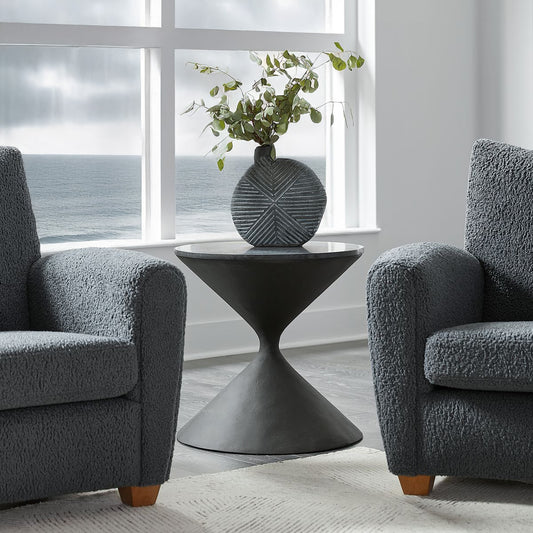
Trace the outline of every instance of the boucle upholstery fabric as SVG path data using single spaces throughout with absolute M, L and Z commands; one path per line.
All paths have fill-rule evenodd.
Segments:
M 533 320 L 533 151 L 482 139 L 474 144 L 472 155 L 467 204 L 467 216 L 465 240 L 465 248 L 480 260 L 485 271 L 484 321 Z
M 186 289 L 183 276 L 177 268 L 169 263 L 141 253 L 124 250 L 87 248 L 59 253 L 41 259 L 33 265 L 29 275 L 28 288 L 32 329 L 69 332 L 120 338 L 135 345 L 139 369 L 139 378 L 135 389 L 126 396 L 132 401 L 138 402 L 141 408 L 141 474 L 136 485 L 159 484 L 168 479 L 175 436 L 182 368 L 186 299 Z
M 420 435 L 420 447 L 417 451 L 418 461 L 416 470 L 411 475 L 443 475 L 511 480 L 533 480 L 533 454 L 532 431 L 533 393 L 474 391 L 436 388 L 432 393 L 419 397 L 420 420 L 417 428 L 404 427 L 404 431 L 418 431 Z M 402 474 L 401 470 L 392 473 Z
M 135 346 L 129 342 L 114 338 L 62 332 L 11 331 L 0 333 L 0 410 L 110 398 L 121 396 L 132 390 L 137 382 L 138 368 Z
M 422 444 L 427 437 L 421 430 L 421 397 L 431 391 L 433 387 L 426 379 L 423 372 L 425 343 L 428 336 L 442 328 L 480 320 L 482 311 L 483 273 L 479 261 L 469 253 L 450 246 L 431 243 L 418 243 L 397 248 L 384 253 L 374 264 L 369 274 L 367 287 L 369 340 L 379 420 L 389 467 L 394 474 L 417 475 Z
M 106 400 L 0 411 L 0 503 L 18 502 L 73 492 L 79 492 L 139 484 L 141 462 L 141 404 L 123 399 Z M 0 515 L 0 530 L 2 530 L 2 519 Z
M 462 389 L 479 390 L 533 392 L 533 321 L 518 321 L 516 322 L 491 322 L 468 324 L 438 331 L 429 337 L 426 345 L 424 369 L 426 377 L 432 384 Z
M 376 262 L 369 273 L 367 289 L 368 303 L 369 341 L 380 425 L 390 470 L 397 475 L 448 475 L 508 479 L 533 479 L 533 457 L 532 430 L 533 394 L 529 392 L 510 392 L 456 389 L 431 384 L 424 375 L 424 360 L 426 341 L 443 330 L 488 321 L 532 320 L 533 298 L 531 283 L 533 185 L 531 179 L 531 152 L 489 141 L 479 141 L 474 145 L 469 189 L 466 251 L 433 242 L 404 246 L 385 253 Z M 513 352 L 517 369 L 521 355 Z M 493 364 L 490 359 L 483 363 L 488 367 Z M 461 354 L 466 360 L 470 355 L 465 351 Z M 496 353 L 491 347 L 488 358 Z
M 21 155 L 17 149 L 9 147 L 0 147 L 0 330 L 17 330 L 28 329 L 28 309 L 26 287 L 26 282 L 29 269 L 31 265 L 40 255 L 36 226 L 26 182 Z
M 134 485 L 160 485 L 168 478 L 175 439 L 182 365 L 186 301 L 186 289 L 183 276 L 175 266 L 147 255 L 124 250 L 90 249 L 69 251 L 40 259 L 38 238 L 19 151 L 0 147 L 0 331 L 5 331 L 4 340 L 12 338 L 0 360 L 5 366 L 0 372 L 0 396 L 11 409 L 0 410 L 0 503 L 19 501 L 65 493 Z M 51 401 L 74 402 L 23 408 L 20 403 L 47 403 Z M 110 395 L 120 398 L 79 401 L 86 397 L 104 398 Z M 20 389 L 3 391 L 4 382 Z M 98 362 L 91 346 L 98 346 Z M 26 363 L 28 375 L 24 376 L 22 368 Z

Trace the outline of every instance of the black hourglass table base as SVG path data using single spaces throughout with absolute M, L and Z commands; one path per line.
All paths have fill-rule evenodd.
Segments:
M 240 314 L 255 330 L 260 340 L 260 349 L 255 359 L 178 432 L 178 440 L 184 444 L 203 449 L 246 454 L 290 454 L 326 451 L 354 444 L 362 439 L 362 432 L 302 377 L 284 358 L 278 347 L 280 335 L 289 323 L 350 266 L 364 251 L 361 246 L 318 242 L 295 248 L 252 248 L 244 243 L 210 243 L 181 246 L 176 249 L 176 255 Z

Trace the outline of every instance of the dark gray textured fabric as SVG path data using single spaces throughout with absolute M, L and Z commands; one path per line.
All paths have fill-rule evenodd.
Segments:
M 114 338 L 59 332 L 12 331 L 0 333 L 0 410 L 118 397 L 132 390 L 137 382 L 138 368 L 135 346 L 131 343 Z
M 388 462 L 391 472 L 415 476 L 418 472 L 421 446 L 425 437 L 421 431 L 421 397 L 433 389 L 424 376 L 423 371 L 425 343 L 428 336 L 442 328 L 480 320 L 482 311 L 483 275 L 479 262 L 471 254 L 450 246 L 431 243 L 420 243 L 393 249 L 383 254 L 374 264 L 369 274 L 367 286 L 369 341 L 379 419 Z
M 21 155 L 19 151 L 10 147 L 0 147 L 0 330 L 19 330 L 28 329 L 28 308 L 26 288 L 26 282 L 29 269 L 31 265 L 40 255 L 36 226 L 26 182 Z
M 55 254 L 39 260 L 39 244 L 19 152 L 13 149 L 0 147 L 0 331 L 6 331 L 0 339 L 0 401 L 4 402 L 0 415 L 0 503 L 39 498 L 65 493 L 134 485 L 156 485 L 168 479 L 175 436 L 183 355 L 186 291 L 183 275 L 171 264 L 140 253 L 109 249 L 84 249 Z M 120 398 L 79 401 L 88 398 L 100 398 L 126 394 Z M 77 402 L 24 407 L 32 403 Z
M 141 472 L 137 485 L 159 484 L 168 479 L 175 436 L 182 368 L 186 299 L 186 289 L 183 275 L 176 267 L 164 261 L 133 251 L 90 248 L 59 253 L 41 259 L 32 266 L 28 282 L 31 320 L 32 329 L 81 333 L 119 338 L 135 344 L 139 367 L 139 382 L 128 398 L 140 403 L 142 413 L 141 434 L 142 443 Z
M 513 480 L 533 480 L 533 452 L 532 429 L 533 397 L 532 393 L 472 391 L 436 388 L 432 393 L 422 396 L 419 401 L 421 416 L 418 429 L 421 435 L 417 470 L 411 475 L 444 475 Z M 392 471 L 398 475 L 404 472 Z M 412 430 L 406 426 L 405 431 Z
M 484 321 L 533 320 L 533 151 L 487 140 L 480 140 L 474 144 L 472 155 L 468 194 L 465 248 L 480 260 L 485 271 Z
M 141 426 L 141 404 L 123 399 L 107 400 L 0 411 L 0 503 L 8 503 L 47 497 L 70 492 L 79 492 L 134 485 L 138 483 L 140 476 L 141 454 L 140 438 Z M 0 515 L 0 530 L 2 530 L 2 519 Z
M 367 290 L 368 304 L 369 339 L 379 419 L 389 466 L 392 473 L 400 475 L 452 475 L 507 479 L 533 479 L 532 393 L 456 389 L 431 384 L 424 375 L 424 355 L 428 337 L 428 353 L 441 348 L 437 341 L 448 335 L 445 345 L 453 336 L 454 341 L 467 343 L 469 348 L 458 351 L 453 361 L 455 366 L 471 372 L 476 363 L 466 361 L 473 349 L 480 364 L 482 356 L 474 337 L 458 341 L 458 331 L 480 328 L 471 324 L 489 320 L 498 321 L 533 320 L 532 263 L 533 242 L 532 219 L 533 193 L 531 152 L 489 141 L 479 141 L 474 145 L 469 189 L 466 252 L 448 246 L 426 243 L 405 246 L 385 253 L 376 262 L 369 273 Z M 531 360 L 526 347 L 515 339 L 529 336 L 521 325 L 483 325 L 483 338 L 491 337 L 483 362 L 486 371 L 511 357 L 511 347 L 498 352 L 504 337 L 515 343 L 511 373 L 525 375 Z M 426 369 L 430 378 L 436 367 L 436 355 Z M 452 359 L 438 361 L 439 368 L 445 367 Z
M 492 322 L 468 324 L 438 331 L 428 338 L 426 346 L 424 368 L 426 378 L 433 384 L 461 389 L 478 390 L 533 392 L 533 321 Z

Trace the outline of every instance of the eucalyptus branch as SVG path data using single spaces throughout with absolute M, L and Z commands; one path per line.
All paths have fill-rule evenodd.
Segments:
M 187 62 L 187 64 L 193 65 L 194 69 L 198 70 L 202 73 L 210 74 L 214 72 L 220 73 L 226 76 L 232 80 L 235 84 L 235 88 L 239 89 L 244 98 L 244 94 L 241 87 L 242 82 L 236 78 L 228 72 L 218 67 L 194 62 Z
M 241 82 L 228 72 L 218 67 L 191 62 L 195 70 L 208 74 L 216 72 L 227 76 L 231 81 L 213 87 L 209 93 L 211 97 L 218 98 L 218 102 L 211 106 L 206 105 L 202 99 L 200 103 L 194 101 L 182 114 L 195 113 L 202 108 L 210 118 L 203 131 L 209 128 L 216 138 L 225 130 L 226 136 L 213 147 L 209 153 L 218 153 L 217 165 L 221 171 L 224 166 L 224 154 L 233 149 L 233 140 L 253 141 L 261 145 L 273 145 L 280 137 L 286 133 L 290 124 L 299 122 L 302 116 L 308 115 L 313 123 L 321 123 L 322 115 L 319 109 L 329 104 L 341 104 L 346 124 L 346 113 L 344 101 L 329 101 L 315 107 L 306 99 L 305 94 L 315 92 L 319 86 L 319 76 L 316 70 L 329 63 L 337 71 L 360 69 L 365 59 L 345 50 L 336 42 L 337 52 L 321 52 L 312 60 L 306 55 L 297 55 L 286 50 L 273 55 L 267 54 L 263 59 L 255 52 L 249 52 L 250 59 L 261 68 L 261 77 L 254 82 L 249 90 L 243 91 Z M 283 75 L 287 80 L 282 93 L 277 93 L 271 83 L 271 78 Z M 230 105 L 228 94 L 238 89 L 242 95 L 235 105 Z M 321 56 L 325 56 L 325 60 L 319 63 Z M 330 119 L 333 124 L 333 112 Z

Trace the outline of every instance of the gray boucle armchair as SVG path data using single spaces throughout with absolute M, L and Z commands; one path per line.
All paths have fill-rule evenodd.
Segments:
M 132 505 L 148 505 L 155 502 L 160 484 L 168 479 L 175 436 L 182 365 L 186 291 L 182 273 L 173 265 L 142 254 L 124 250 L 90 249 L 69 251 L 42 258 L 20 153 L 16 149 L 2 147 L 0 154 L 0 503 L 30 500 L 59 494 L 119 487 L 123 502 Z
M 533 479 L 533 151 L 482 139 L 473 145 L 468 193 L 465 250 L 434 243 L 413 244 L 394 249 L 382 255 L 371 268 L 368 280 L 369 339 L 379 419 L 390 471 L 399 476 L 405 494 L 430 494 L 435 475 L 445 475 L 514 480 Z

